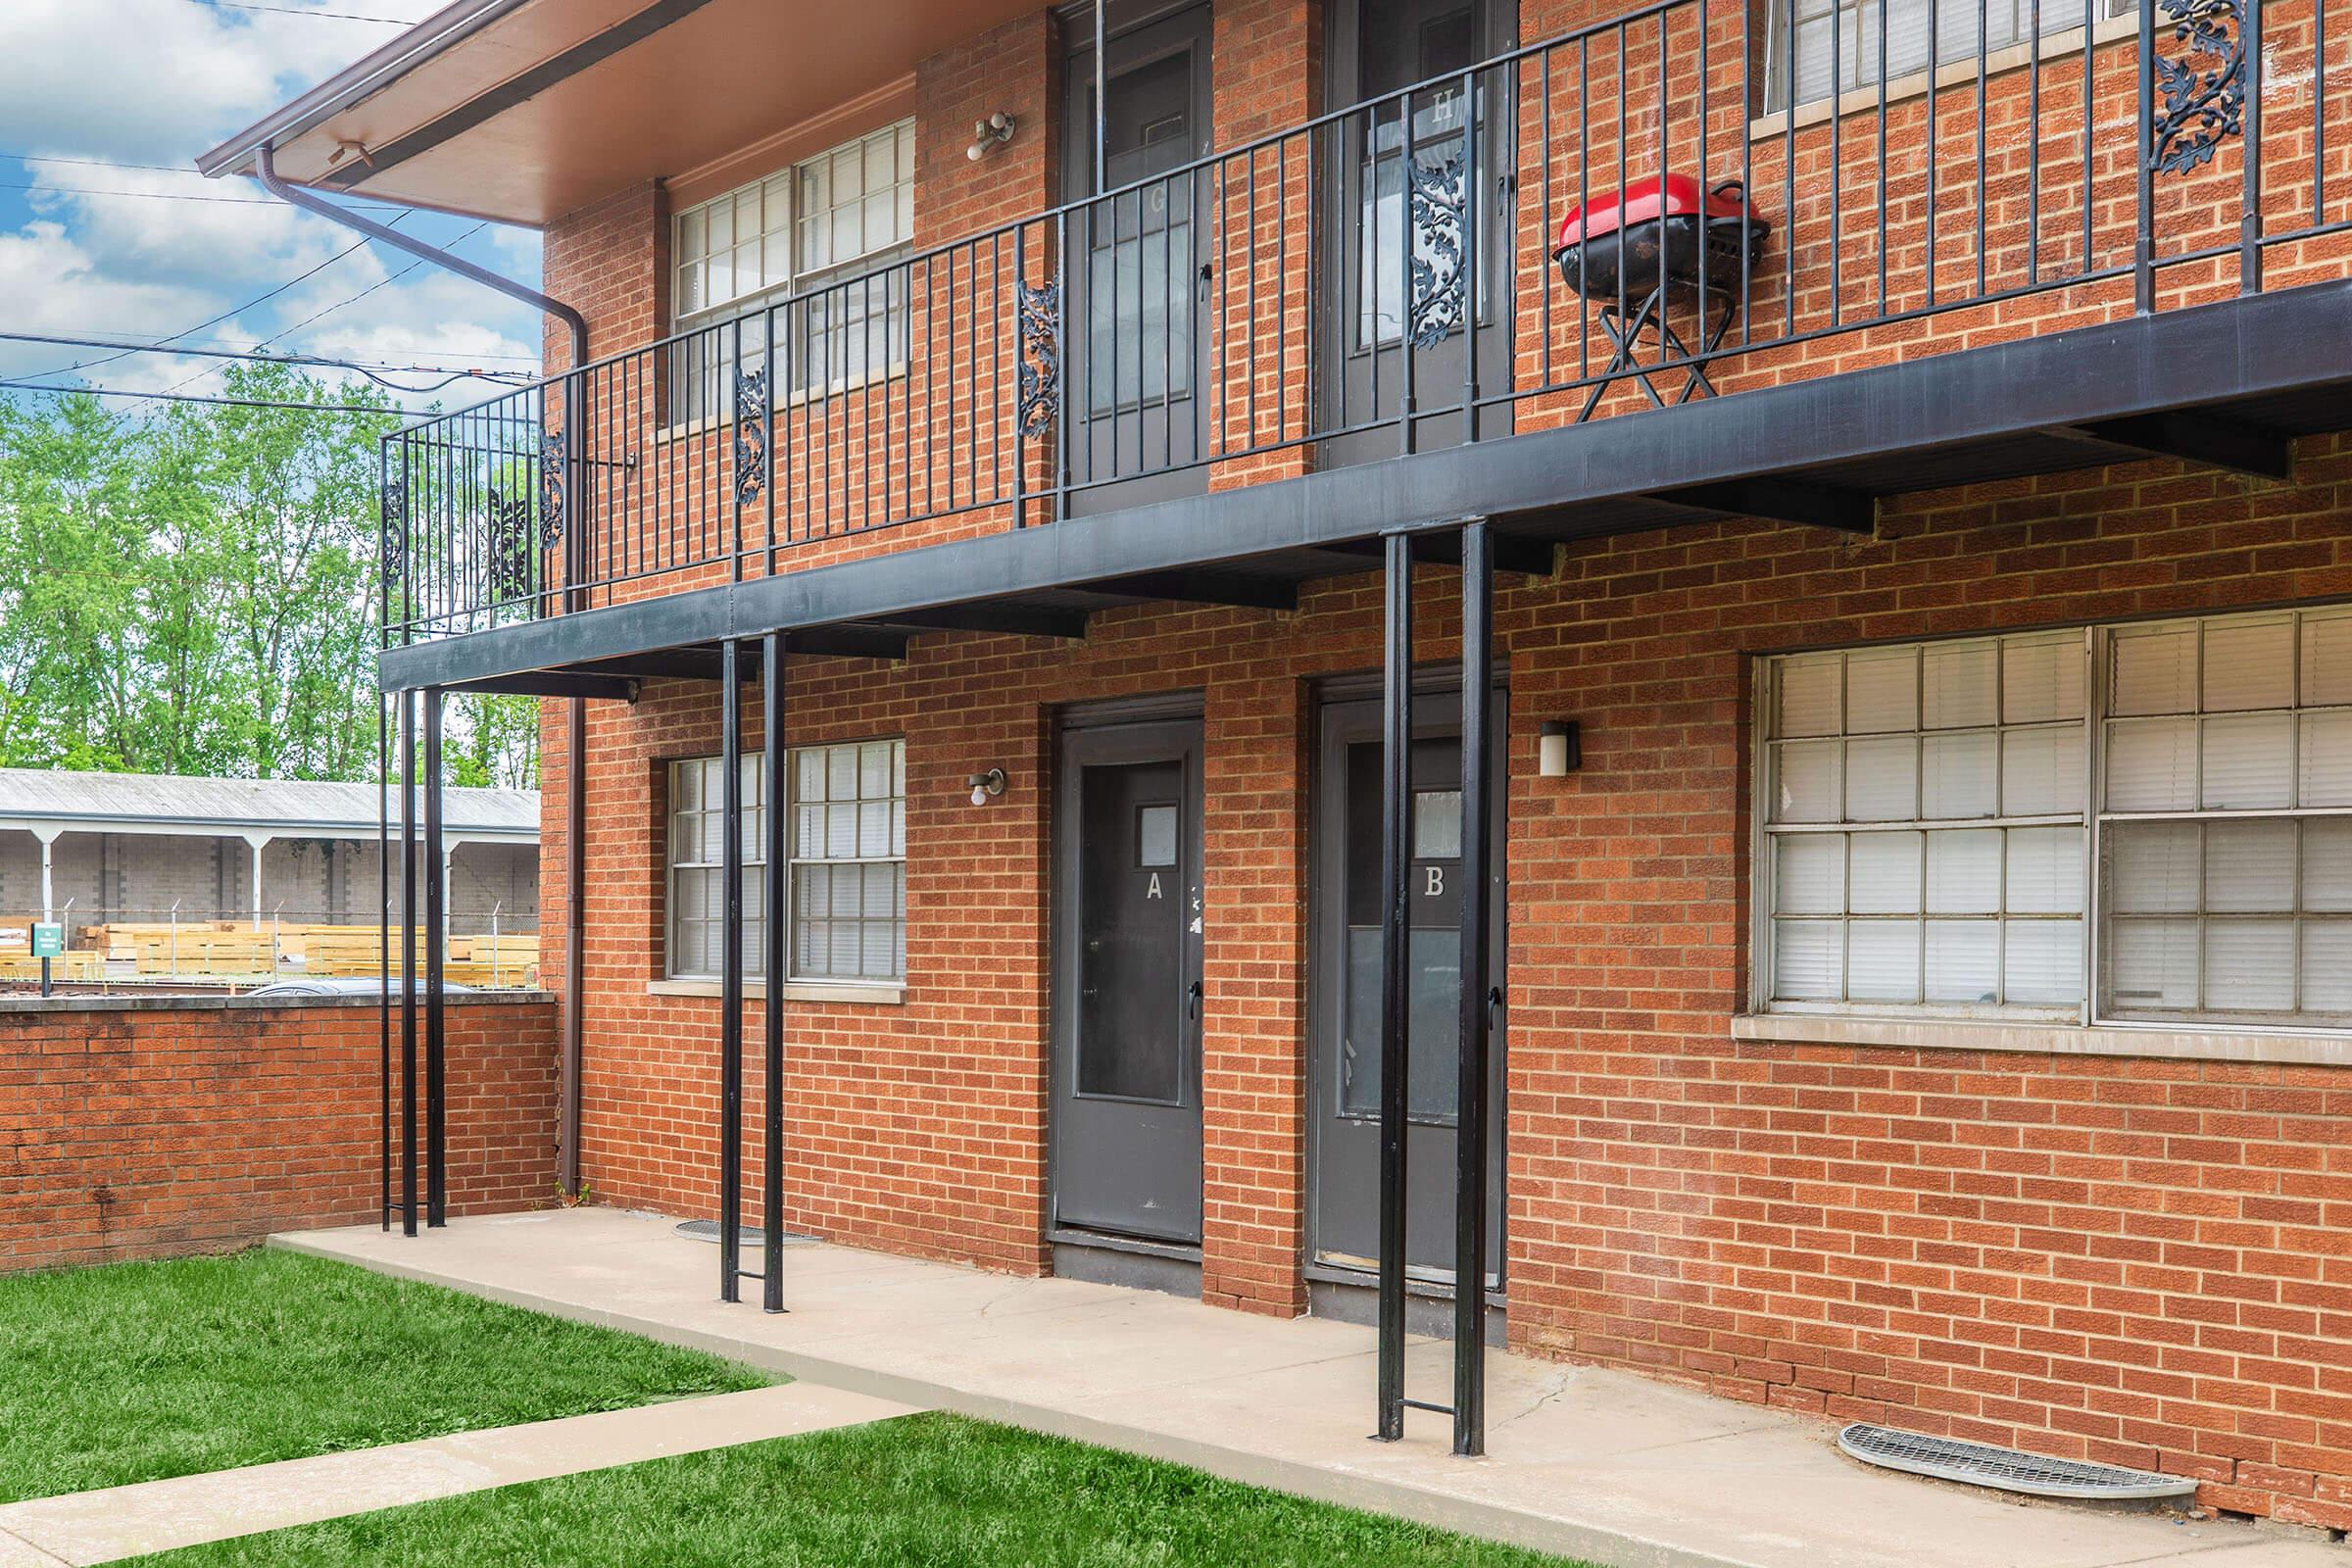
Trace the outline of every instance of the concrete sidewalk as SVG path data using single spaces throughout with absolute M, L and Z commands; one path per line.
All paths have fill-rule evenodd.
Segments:
M 653 1216 L 585 1209 L 466 1220 L 414 1241 L 370 1227 L 276 1237 L 275 1244 L 723 1354 L 881 1398 L 948 1408 L 1194 1465 L 1230 1478 L 1634 1568 L 2352 1568 L 2352 1549 L 2247 1526 L 2021 1502 L 1866 1468 L 1841 1457 L 1825 1426 L 1608 1371 L 1495 1353 L 1490 1361 L 1490 1458 L 1453 1459 L 1445 1418 L 1412 1414 L 1404 1444 L 1372 1444 L 1373 1334 L 1317 1318 L 1278 1322 L 1165 1296 L 1056 1279 L 1023 1280 L 834 1247 L 796 1248 L 787 1256 L 787 1315 L 715 1300 L 716 1250 Z M 1409 1392 L 1442 1401 L 1449 1395 L 1450 1347 L 1419 1342 L 1408 1351 Z
M 800 1384 L 687 1399 L 0 1505 L 0 1568 L 72 1568 L 477 1491 L 909 1414 L 910 1406 L 830 1387 Z

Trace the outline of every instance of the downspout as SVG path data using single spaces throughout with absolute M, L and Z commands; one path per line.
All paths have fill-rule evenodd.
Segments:
M 586 699 L 573 697 L 566 700 L 566 855 L 564 976 L 559 1089 L 559 1188 L 566 1199 L 580 1192 L 584 877 L 585 781 L 583 761 Z M 535 308 L 564 323 L 570 335 L 570 360 L 566 374 L 566 409 L 578 407 L 576 376 L 589 358 L 589 325 L 580 311 L 544 293 L 285 182 L 275 172 L 271 146 L 266 142 L 256 148 L 254 172 L 262 186 L 281 201 L 387 244 Z M 580 498 L 582 421 L 566 419 L 566 496 Z M 566 583 L 578 583 L 583 532 L 575 515 L 565 530 Z M 585 608 L 579 588 L 566 586 L 565 610 Z

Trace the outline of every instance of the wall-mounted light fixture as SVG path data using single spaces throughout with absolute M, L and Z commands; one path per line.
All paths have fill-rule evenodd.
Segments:
M 965 782 L 971 792 L 970 797 L 971 804 L 976 807 L 985 806 L 991 798 L 1002 795 L 1006 785 L 1006 776 L 1003 767 L 992 767 L 987 770 L 970 775 Z
M 1581 768 L 1581 737 L 1578 722 L 1573 720 L 1548 720 L 1542 723 L 1539 730 L 1539 776 L 1546 778 L 1565 777 Z
M 1009 143 L 1017 126 L 1017 118 L 1004 112 L 999 111 L 991 114 L 986 120 L 975 122 L 974 139 L 967 149 L 966 158 L 975 163 L 981 161 L 998 147 Z

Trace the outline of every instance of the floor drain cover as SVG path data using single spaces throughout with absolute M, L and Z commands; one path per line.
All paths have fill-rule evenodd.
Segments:
M 2142 1499 L 2185 1495 L 2195 1492 L 2195 1481 L 2106 1465 L 2034 1455 L 1995 1446 L 1856 1423 L 1839 1432 L 1839 1447 L 1854 1458 L 1883 1467 L 2040 1496 L 2082 1499 Z
M 678 1235 L 714 1244 L 720 1239 L 720 1225 L 714 1220 L 698 1219 L 678 1223 L 675 1228 Z M 747 1251 L 762 1249 L 764 1245 L 764 1233 L 759 1226 L 743 1225 L 739 1227 L 739 1246 Z M 785 1231 L 782 1242 L 788 1247 L 816 1245 L 818 1238 L 802 1233 Z

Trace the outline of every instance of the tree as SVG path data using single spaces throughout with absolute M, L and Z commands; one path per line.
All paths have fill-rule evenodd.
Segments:
M 376 768 L 374 659 L 380 633 L 376 546 L 378 441 L 402 419 L 380 391 L 364 384 L 326 385 L 281 365 L 234 365 L 223 391 L 251 402 L 307 404 L 316 409 L 177 405 L 158 416 L 113 414 L 85 395 L 34 407 L 0 402 L 0 763 L 135 771 L 364 780 Z M 536 708 L 525 699 L 460 696 L 451 700 L 452 774 L 460 781 L 536 787 Z M 366 406 L 381 413 L 333 413 L 322 405 Z

